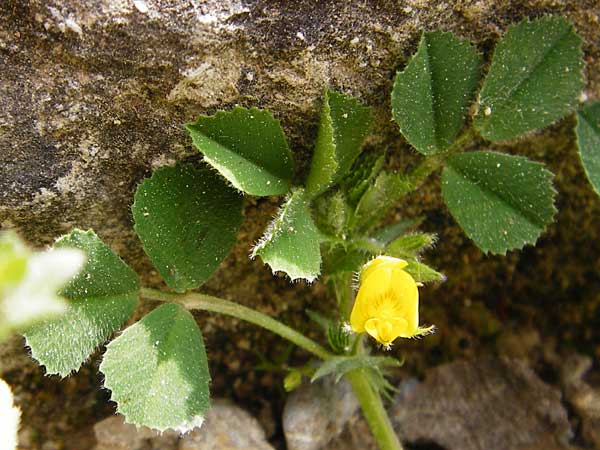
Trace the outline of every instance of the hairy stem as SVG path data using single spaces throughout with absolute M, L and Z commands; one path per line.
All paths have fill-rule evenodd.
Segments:
M 363 369 L 356 369 L 345 375 L 350 383 L 362 409 L 365 418 L 376 440 L 380 450 L 404 450 L 392 426 L 391 422 L 383 405 L 381 397 L 377 392 L 373 390 Z
M 213 312 L 231 316 L 262 327 L 286 339 L 316 356 L 324 360 L 329 359 L 332 355 L 323 347 L 301 333 L 262 313 L 234 302 L 205 294 L 197 293 L 174 294 L 148 288 L 141 288 L 141 296 L 147 299 L 167 302 L 171 302 L 179 304 L 185 308 L 191 310 L 195 309 Z

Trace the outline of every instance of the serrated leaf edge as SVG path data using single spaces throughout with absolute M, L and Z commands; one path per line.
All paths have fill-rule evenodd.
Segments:
M 450 31 L 436 30 L 434 31 L 423 31 L 416 52 L 412 54 L 407 63 L 402 71 L 397 71 L 394 77 L 392 92 L 390 97 L 393 99 L 397 89 L 400 84 L 397 80 L 406 70 L 411 61 L 421 49 L 422 43 L 424 49 L 427 68 L 427 72 L 432 101 L 429 110 L 434 118 L 434 122 L 433 126 L 434 130 L 435 150 L 426 153 L 419 151 L 415 145 L 409 140 L 401 126 L 395 118 L 397 110 L 392 100 L 392 120 L 396 123 L 401 134 L 411 146 L 419 153 L 427 156 L 441 153 L 448 149 L 458 138 L 460 131 L 455 135 L 452 143 L 445 147 L 440 147 L 438 135 L 439 135 L 439 121 L 435 120 L 439 115 L 439 110 L 435 108 L 433 99 L 436 97 L 431 76 L 432 72 L 430 68 L 430 58 L 427 42 L 427 37 L 432 35 L 449 36 L 455 40 L 462 48 L 470 48 L 479 57 L 479 67 L 481 71 L 482 55 L 472 43 L 466 39 L 460 38 Z M 467 108 L 463 118 L 463 129 L 469 115 Z M 478 96 L 473 92 L 471 96 L 471 103 L 478 101 Z
M 109 341 L 110 337 L 116 332 L 111 330 L 107 335 L 103 337 L 100 343 L 96 345 L 84 360 L 80 363 L 78 367 L 72 369 L 67 372 L 50 370 L 46 364 L 45 364 L 39 359 L 39 355 L 30 344 L 27 334 L 23 334 L 25 341 L 25 347 L 29 348 L 29 356 L 40 366 L 44 367 L 46 370 L 45 376 L 57 375 L 64 379 L 79 371 L 82 367 L 91 360 L 92 356 L 105 342 Z M 139 291 L 117 295 L 120 297 L 131 296 L 131 300 L 139 301 Z M 91 299 L 107 299 L 108 297 L 88 297 Z M 129 319 L 129 318 L 123 321 L 119 326 L 120 329 Z M 73 300 L 65 299 L 68 305 Z M 61 318 L 52 320 L 62 320 Z M 110 296 L 115 297 L 117 296 Z
M 250 255 L 250 259 L 255 259 L 257 255 L 260 256 L 259 252 L 263 249 L 281 232 L 279 227 L 284 221 L 283 219 L 287 210 L 290 206 L 290 200 L 296 191 L 294 191 L 287 194 L 282 205 L 280 207 L 278 211 L 268 225 L 260 239 L 256 243 L 251 250 Z M 313 273 L 305 274 L 304 271 L 296 266 L 294 271 L 291 273 L 283 268 L 282 267 L 265 262 L 271 268 L 273 275 L 281 272 L 287 275 L 292 282 L 302 279 L 306 280 L 306 282 L 311 283 L 317 279 L 321 271 L 322 261 L 318 273 Z M 309 214 L 311 213 L 310 208 L 307 208 Z M 311 215 L 310 220 L 313 220 Z
M 579 39 L 578 52 L 578 56 L 581 61 L 584 55 L 582 46 L 583 40 L 576 31 L 573 23 L 563 17 L 550 15 L 543 15 L 543 16 L 531 19 L 528 17 L 516 23 L 509 25 L 496 44 L 489 66 L 491 68 L 498 45 L 508 32 L 525 24 L 550 20 L 564 21 L 568 26 L 566 30 L 561 36 L 560 41 L 570 30 Z M 507 142 L 519 140 L 526 136 L 530 136 L 538 131 L 556 123 L 575 111 L 577 104 L 575 99 L 573 99 L 573 104 L 569 106 L 569 110 L 564 114 L 553 121 L 539 128 L 534 128 L 524 132 L 514 137 L 506 139 L 495 140 L 492 142 Z M 477 122 L 481 121 L 480 110 L 482 103 L 481 95 L 485 86 L 485 82 L 489 73 L 489 69 L 483 78 L 483 83 L 478 93 L 474 108 L 473 116 L 473 128 L 477 130 L 480 135 L 486 139 L 483 135 L 483 126 L 478 126 Z M 583 89 L 585 84 L 584 80 L 585 62 L 582 62 L 580 70 L 580 89 Z M 516 91 L 530 75 L 519 83 L 518 86 L 512 88 L 510 93 Z M 537 67 L 542 62 L 538 62 Z M 551 50 L 550 48 L 545 55 Z
M 223 116 L 228 116 L 236 113 L 243 112 L 261 114 L 266 113 L 273 121 L 281 132 L 285 146 L 285 150 L 286 156 L 292 164 L 292 174 L 286 184 L 286 190 L 280 193 L 284 193 L 290 189 L 291 183 L 291 177 L 293 177 L 293 156 L 286 136 L 280 120 L 275 117 L 272 112 L 266 109 L 262 109 L 255 107 L 248 108 L 237 105 L 229 110 L 218 110 L 214 115 L 199 115 L 196 121 L 184 124 L 184 128 L 190 133 L 190 127 L 196 125 L 202 119 L 207 119 L 216 120 Z M 228 184 L 241 193 L 256 196 L 262 196 L 255 194 L 247 193 L 241 186 L 236 176 L 227 168 L 217 163 L 209 157 L 193 142 L 193 147 L 202 154 L 203 159 L 211 169 L 216 170 L 219 175 L 225 179 Z M 244 158 L 245 161 L 260 170 L 266 170 L 251 161 Z M 209 140 L 221 147 L 225 147 L 217 141 L 205 135 L 204 136 Z M 274 178 L 279 178 L 279 176 L 273 175 Z M 281 194 L 272 194 L 276 196 Z
M 592 128 L 596 128 L 590 122 L 583 114 L 583 109 L 593 105 L 600 102 L 593 102 L 586 105 L 581 105 L 576 112 L 576 125 L 575 129 L 576 143 L 578 156 L 587 178 L 590 185 L 596 194 L 600 195 L 600 186 L 596 187 L 592 181 L 591 175 L 588 171 L 587 167 L 583 160 L 582 149 L 580 142 L 580 135 L 578 131 L 580 123 L 584 122 Z
M 40 360 L 33 348 L 29 343 L 29 340 L 26 334 L 22 334 L 25 340 L 25 346 L 29 348 L 30 357 L 39 365 L 46 368 L 45 376 L 58 375 L 63 379 L 66 378 L 80 370 L 82 366 L 90 360 L 92 355 L 103 343 L 107 341 L 114 332 L 112 330 L 107 336 L 103 338 L 102 342 L 96 346 L 88 356 L 81 362 L 77 368 L 72 369 L 67 373 L 59 371 L 49 371 L 47 366 Z M 130 268 L 126 262 L 106 244 L 102 240 L 94 231 L 93 229 L 83 230 L 75 227 L 70 233 L 62 235 L 55 239 L 55 245 L 65 240 L 74 234 L 81 234 L 85 236 L 92 236 L 97 238 L 112 251 L 112 253 L 128 267 Z M 130 296 L 135 297 L 137 303 L 139 301 L 140 289 L 139 276 L 132 269 L 132 271 L 136 276 L 137 290 L 117 295 L 119 296 Z M 64 299 L 69 308 L 71 302 L 74 301 L 63 296 L 59 296 Z M 120 327 L 129 320 L 127 319 L 120 324 Z M 106 297 L 88 297 L 97 299 Z M 52 320 L 62 320 L 60 318 Z
M 117 405 L 117 413 L 123 416 L 125 423 L 136 426 L 136 429 L 142 428 L 146 428 L 158 431 L 161 433 L 171 430 L 180 434 L 184 434 L 192 430 L 197 427 L 200 428 L 204 421 L 204 416 L 200 415 L 193 416 L 190 420 L 185 421 L 180 425 L 173 427 L 162 427 L 147 425 L 142 425 L 128 420 L 127 415 L 120 412 L 119 409 L 120 404 L 117 400 L 113 398 L 113 388 L 107 383 L 107 379 L 102 367 L 102 362 L 99 367 L 99 370 L 104 376 L 103 388 L 110 392 L 110 400 Z M 122 336 L 129 332 L 129 327 L 120 333 L 118 337 Z M 106 345 L 106 351 L 108 351 L 112 344 L 112 341 Z
M 558 211 L 555 204 L 555 199 L 558 192 L 554 186 L 553 180 L 555 176 L 552 172 L 548 170 L 544 164 L 527 158 L 523 156 L 513 155 L 507 155 L 514 157 L 523 159 L 530 163 L 540 166 L 549 183 L 552 199 L 552 206 L 553 214 L 549 219 L 547 223 L 540 227 L 540 231 L 533 242 L 523 242 L 522 246 L 509 247 L 500 252 L 496 252 L 486 247 L 482 247 L 469 236 L 467 235 L 471 241 L 473 241 L 482 252 L 505 256 L 508 251 L 520 250 L 527 245 L 535 245 L 539 239 L 546 231 L 548 227 L 553 221 Z M 461 223 L 452 215 L 454 219 L 459 225 L 462 230 L 466 233 Z M 489 153 L 494 153 L 506 156 L 504 153 L 491 151 L 485 151 Z M 450 157 L 446 167 L 443 168 L 445 172 L 450 165 Z M 446 200 L 442 194 L 442 198 L 444 198 L 444 204 Z

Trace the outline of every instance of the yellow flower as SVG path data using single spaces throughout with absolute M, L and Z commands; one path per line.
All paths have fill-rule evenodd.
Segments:
M 364 265 L 360 277 L 360 285 L 350 319 L 350 325 L 354 332 L 361 333 L 366 332 L 387 348 L 398 337 L 410 338 L 430 333 L 434 330 L 434 326 L 426 327 L 419 327 L 418 298 L 418 286 L 422 285 L 416 282 L 409 273 L 403 270 L 408 264 L 405 260 L 386 256 L 379 256 Z

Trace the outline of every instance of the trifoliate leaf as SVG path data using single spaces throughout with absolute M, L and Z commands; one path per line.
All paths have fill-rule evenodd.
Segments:
M 37 322 L 59 316 L 67 310 L 67 303 L 57 292 L 83 267 L 85 256 L 81 251 L 70 249 L 58 249 L 42 252 L 31 252 L 22 242 L 14 232 L 9 231 L 0 233 L 0 342 L 15 332 L 22 331 Z
M 372 117 L 370 109 L 351 97 L 328 90 L 325 94 L 316 144 L 310 172 L 306 184 L 307 195 L 315 196 L 323 192 L 347 173 L 361 151 L 362 144 L 371 125 Z
M 578 121 L 576 130 L 579 152 L 580 157 L 587 176 L 595 191 L 600 195 L 600 101 L 581 108 L 578 112 Z
M 269 111 L 252 108 L 235 107 L 230 112 L 220 111 L 212 116 L 200 116 L 197 121 L 186 126 L 195 146 L 204 156 L 205 161 L 215 168 L 236 188 L 250 195 L 260 196 L 279 195 L 289 191 L 293 174 L 293 161 L 291 152 L 280 124 Z
M 429 155 L 444 151 L 453 143 L 464 125 L 470 104 L 474 98 L 480 75 L 481 57 L 473 46 L 466 42 L 460 40 L 450 33 L 437 31 L 423 33 L 417 53 L 412 57 L 404 71 L 397 73 L 392 94 L 392 108 L 393 116 L 405 138 L 422 154 Z
M 105 377 L 105 387 L 111 391 L 111 400 L 117 403 L 117 411 L 125 416 L 126 422 L 163 431 L 169 428 L 183 433 L 201 425 L 206 411 L 209 407 L 209 386 L 210 378 L 204 344 L 200 331 L 192 315 L 180 306 L 175 304 L 165 304 L 154 310 L 137 323 L 129 327 L 118 337 L 109 344 L 100 368 Z
M 365 231 L 378 224 L 379 221 L 384 218 L 388 211 L 395 206 L 396 202 L 404 195 L 410 191 L 412 186 L 408 180 L 403 174 L 386 172 L 381 172 L 373 184 L 367 189 L 357 205 L 350 227 L 356 231 Z
M 448 159 L 447 166 L 442 173 L 442 193 L 449 210 L 468 236 L 474 241 L 482 251 L 503 254 L 508 250 L 519 249 L 528 244 L 533 244 L 551 221 L 556 211 L 554 204 L 555 191 L 552 185 L 552 173 L 545 169 L 542 164 L 530 161 L 523 157 L 506 155 L 494 152 L 471 152 L 455 155 Z
M 75 248 L 83 251 L 87 257 L 87 262 L 78 275 L 67 284 L 60 294 L 69 300 L 67 312 L 63 316 L 34 326 L 25 333 L 27 345 L 31 347 L 32 357 L 45 366 L 48 374 L 58 374 L 65 376 L 78 369 L 94 350 L 108 339 L 131 315 L 136 307 L 139 290 L 138 278 L 134 271 L 91 231 L 75 230 L 56 242 L 55 249 L 66 249 Z
M 583 63 L 581 45 L 581 40 L 567 20 L 561 17 L 543 17 L 532 21 L 525 20 L 509 28 L 497 46 L 479 98 L 478 114 L 475 120 L 475 126 L 483 137 L 492 141 L 498 141 L 516 138 L 531 130 L 542 128 L 556 121 L 571 112 L 584 85 L 582 74 Z
M 0 428 L 1 444 L 0 448 L 3 450 L 15 450 L 17 447 L 17 435 L 19 427 L 21 412 L 13 403 L 13 396 L 9 386 L 0 378 Z
M 145 180 L 137 189 L 132 210 L 135 223 L 135 229 L 143 244 L 144 249 L 168 286 L 178 292 L 196 288 L 208 280 L 235 243 L 237 231 L 242 221 L 243 198 L 220 177 L 208 168 L 200 168 L 190 165 L 174 167 L 163 167 L 154 172 L 151 178 Z
M 334 374 L 337 383 L 344 375 L 352 370 L 363 368 L 370 369 L 378 371 L 385 368 L 402 366 L 403 362 L 392 357 L 361 355 L 354 356 L 335 356 L 323 362 L 314 374 L 311 380 L 313 382 L 327 375 Z
M 293 280 L 303 278 L 310 282 L 314 280 L 320 273 L 321 260 L 320 245 L 320 235 L 312 219 L 305 193 L 302 189 L 297 189 L 288 198 L 277 216 L 270 224 L 262 237 L 253 250 L 252 257 L 259 255 L 265 263 L 269 265 L 274 273 L 280 271 L 284 272 Z

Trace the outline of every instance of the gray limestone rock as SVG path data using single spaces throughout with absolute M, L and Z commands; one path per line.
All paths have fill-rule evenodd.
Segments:
M 137 428 L 132 425 L 124 423 L 122 416 L 114 416 L 97 423 L 94 428 L 97 442 L 96 450 L 145 450 L 150 448 L 159 450 L 273 450 L 266 440 L 264 431 L 260 426 L 257 420 L 245 411 L 225 400 L 214 400 L 211 408 L 205 417 L 205 421 L 202 427 L 182 436 L 170 431 L 161 434 L 146 428 Z
M 302 385 L 291 394 L 286 403 L 283 414 L 283 426 L 288 450 L 317 450 L 326 448 L 330 441 L 338 436 L 342 431 L 347 423 L 357 411 L 359 406 L 350 386 L 345 380 L 335 383 L 333 377 L 327 377 L 314 383 Z
M 581 436 L 586 443 L 594 448 L 600 448 L 600 389 L 589 384 L 585 379 L 593 364 L 592 359 L 586 356 L 578 354 L 573 354 L 560 360 L 561 365 L 560 376 L 566 398 L 573 410 L 580 420 L 580 426 Z
M 561 401 L 560 391 L 546 384 L 524 363 L 515 359 L 490 359 L 471 362 L 459 361 L 433 368 L 422 383 L 410 378 L 402 384 L 389 411 L 395 428 L 404 443 L 418 447 L 451 450 L 568 450 L 572 434 L 566 410 Z M 330 450 L 374 450 L 378 449 L 363 418 L 354 416 L 347 425 L 343 433 L 328 446 L 320 448 Z
M 561 393 L 543 382 L 536 374 L 519 359 L 493 359 L 489 358 L 473 362 L 459 361 L 438 367 L 429 372 L 423 383 L 405 384 L 397 395 L 390 414 L 403 440 L 410 442 L 432 442 L 448 450 L 513 450 L 532 447 L 549 438 L 553 438 L 558 442 L 566 443 L 571 436 L 571 431 L 566 410 L 561 401 Z

